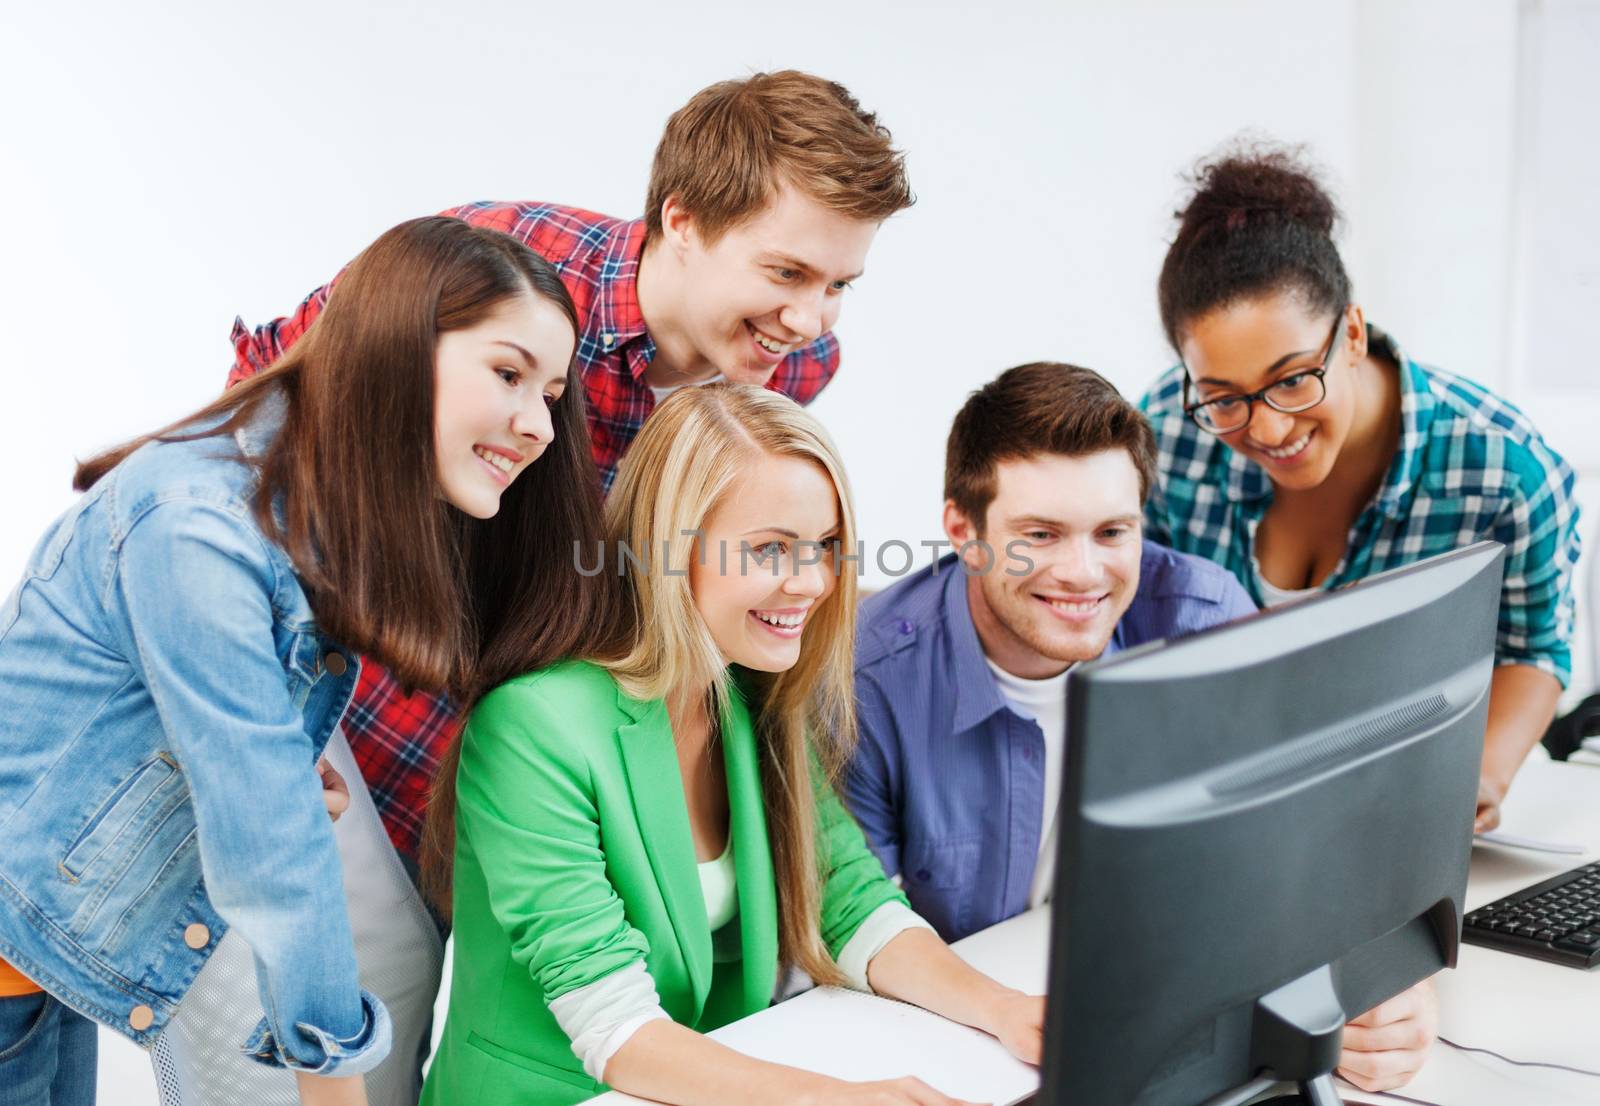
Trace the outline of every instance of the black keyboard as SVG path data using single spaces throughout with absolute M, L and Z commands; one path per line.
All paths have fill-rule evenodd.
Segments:
M 1600 964 L 1600 861 L 1562 873 L 1469 913 L 1465 918 L 1462 939 L 1465 943 L 1488 947 L 1569 966 L 1587 969 Z

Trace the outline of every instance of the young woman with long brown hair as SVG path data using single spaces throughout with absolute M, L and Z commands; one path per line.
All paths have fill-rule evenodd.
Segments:
M 316 764 L 350 699 L 361 655 L 377 658 L 409 685 L 471 697 L 476 680 L 499 680 L 570 651 L 577 629 L 603 616 L 600 583 L 565 570 L 573 543 L 599 538 L 598 485 L 584 426 L 581 389 L 567 386 L 576 333 L 574 309 L 553 268 L 512 238 L 442 217 L 407 222 L 384 234 L 351 265 L 320 320 L 282 362 L 180 422 L 93 458 L 76 473 L 84 497 L 49 529 L 0 614 L 0 684 L 6 688 L 9 720 L 0 735 L 0 956 L 6 963 L 0 1001 L 0 1079 L 14 1103 L 92 1103 L 96 1021 L 148 1047 L 184 1010 L 183 1001 L 230 928 L 248 944 L 257 975 L 259 1025 L 239 1046 L 264 1066 L 292 1069 L 302 1102 L 364 1102 L 362 1080 L 388 1053 L 393 1031 L 384 1004 L 360 986 L 342 882 Z
M 428 1106 L 579 1102 L 607 1085 L 668 1103 L 873 1103 L 948 1106 L 955 1101 L 912 1078 L 863 1085 L 747 1058 L 701 1034 L 770 1004 L 783 968 L 897 997 L 993 1033 L 1023 1060 L 1038 1062 L 1044 1000 L 1006 989 L 967 966 L 907 907 L 833 790 L 855 740 L 852 657 L 857 581 L 838 553 L 856 546 L 851 504 L 839 457 L 818 422 L 787 397 L 749 386 L 717 384 L 675 393 L 651 416 L 623 463 L 607 504 L 608 546 L 581 548 L 576 569 L 622 585 L 614 622 L 594 625 L 570 660 L 512 680 L 483 697 L 464 730 L 454 782 L 454 961 L 448 1020 L 422 1098 Z M 429 819 L 450 818 L 452 806 L 435 801 Z

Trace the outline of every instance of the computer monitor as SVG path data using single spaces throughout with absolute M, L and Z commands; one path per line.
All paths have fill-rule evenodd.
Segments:
M 1280 1080 L 1298 1083 L 1305 1102 L 1336 1103 L 1332 1080 L 1344 1022 L 1455 962 L 1466 886 L 1502 574 L 1503 546 L 1486 542 L 1363 580 L 1354 586 L 1166 644 L 1157 642 L 1072 669 L 1068 687 L 1069 727 L 1059 825 L 1042 1089 L 1036 1101 L 1054 1106 L 1212 1106 L 1243 1101 Z

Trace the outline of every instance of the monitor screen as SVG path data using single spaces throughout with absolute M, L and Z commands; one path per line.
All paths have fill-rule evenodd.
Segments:
M 1465 890 L 1494 647 L 1504 547 L 1487 542 L 1363 580 L 1356 585 L 1176 641 L 1148 645 L 1072 669 L 1052 926 L 1042 1103 L 1193 1106 L 1272 1077 L 1328 1087 L 1342 1023 L 1454 962 Z

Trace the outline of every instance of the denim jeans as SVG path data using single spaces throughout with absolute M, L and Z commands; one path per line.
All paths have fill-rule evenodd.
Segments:
M 41 992 L 17 997 L 0 997 L 0 1106 L 93 1106 L 95 1101 L 98 1030 L 96 1024 Z

